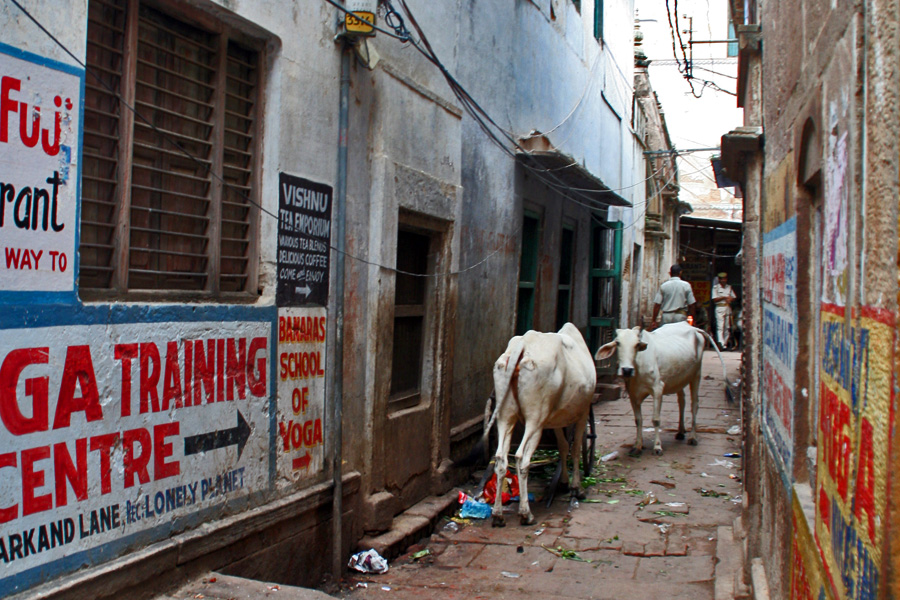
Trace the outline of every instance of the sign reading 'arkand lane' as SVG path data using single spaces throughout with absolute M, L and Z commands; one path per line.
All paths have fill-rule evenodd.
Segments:
M 278 279 L 276 301 L 279 306 L 327 305 L 329 278 L 329 258 L 331 223 L 332 187 L 286 174 L 280 172 L 279 181 Z

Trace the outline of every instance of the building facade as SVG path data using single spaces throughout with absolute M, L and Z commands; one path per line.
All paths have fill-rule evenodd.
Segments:
M 754 586 L 767 585 L 771 598 L 882 598 L 898 596 L 896 493 L 897 444 L 895 436 L 898 282 L 898 220 L 897 3 L 866 0 L 859 2 L 731 2 L 731 7 L 740 43 L 738 101 L 744 108 L 744 123 L 723 137 L 723 155 L 729 175 L 740 179 L 744 193 L 743 290 L 759 290 L 759 295 L 744 295 L 744 521 Z
M 328 2 L 173 0 L 89 0 L 65 5 L 1 6 L 3 72 L 0 87 L 0 246 L 0 550 L 2 595 L 134 593 L 209 569 L 292 584 L 316 585 L 366 532 L 389 529 L 394 516 L 430 495 L 445 493 L 462 475 L 451 463 L 480 433 L 482 409 L 491 389 L 491 366 L 512 335 L 526 329 L 553 330 L 572 320 L 595 348 L 634 316 L 647 194 L 645 148 L 634 126 L 632 1 L 380 2 L 378 23 L 391 26 L 349 50 L 334 40 L 344 13 Z

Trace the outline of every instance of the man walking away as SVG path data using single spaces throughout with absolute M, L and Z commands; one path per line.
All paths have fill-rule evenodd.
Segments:
M 686 321 L 689 313 L 693 315 L 696 302 L 690 284 L 680 279 L 681 266 L 676 264 L 670 268 L 670 278 L 661 285 L 654 301 L 652 328 L 656 328 L 660 323 L 658 316 L 662 309 L 662 319 L 661 324 L 665 324 Z
M 736 297 L 731 287 L 727 282 L 727 273 L 722 272 L 718 274 L 718 281 L 713 288 L 712 296 L 712 300 L 715 305 L 717 335 L 717 339 L 720 347 L 724 349 L 731 332 L 732 314 L 731 304 Z

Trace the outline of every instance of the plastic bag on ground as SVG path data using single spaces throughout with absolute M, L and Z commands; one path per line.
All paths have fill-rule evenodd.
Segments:
M 350 559 L 348 566 L 358 571 L 366 573 L 385 573 L 389 569 L 387 560 L 380 556 L 376 550 L 372 549 L 354 554 Z
M 466 500 L 461 509 L 459 517 L 464 518 L 470 518 L 485 519 L 491 516 L 491 505 L 471 500 Z
M 505 505 L 509 503 L 513 497 L 519 496 L 519 486 L 518 477 L 514 474 L 507 470 L 505 477 L 503 478 L 500 490 L 501 494 L 501 503 Z M 497 478 L 495 472 L 485 485 L 482 493 L 485 501 L 489 504 L 493 504 L 497 490 Z

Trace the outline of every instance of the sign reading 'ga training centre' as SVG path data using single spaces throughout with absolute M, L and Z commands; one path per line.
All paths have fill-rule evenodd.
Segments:
M 327 305 L 330 262 L 329 258 L 331 223 L 332 187 L 286 174 L 279 173 L 279 184 L 278 270 L 276 300 L 277 306 Z

